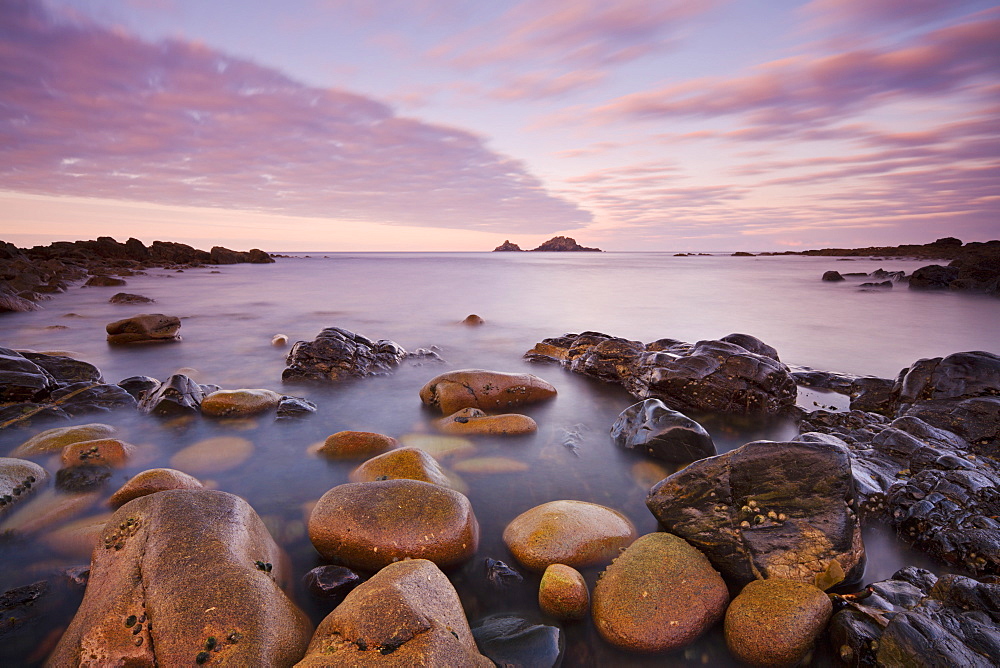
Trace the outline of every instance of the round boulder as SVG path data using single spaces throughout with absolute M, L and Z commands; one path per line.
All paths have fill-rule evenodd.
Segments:
M 523 435 L 537 432 L 537 424 L 531 417 L 519 414 L 488 415 L 481 410 L 474 408 L 464 408 L 448 416 L 435 421 L 435 426 L 441 433 L 460 435 Z
M 329 436 L 318 451 L 320 455 L 332 459 L 364 459 L 385 453 L 399 447 L 399 443 L 396 439 L 379 433 L 356 431 L 341 431 Z
M 239 389 L 237 390 L 219 390 L 204 397 L 201 403 L 201 410 L 203 414 L 214 417 L 238 417 L 253 416 L 276 409 L 282 397 L 279 393 L 265 389 Z
M 478 369 L 467 369 L 447 372 L 432 379 L 420 389 L 420 397 L 425 405 L 439 407 L 443 414 L 449 415 L 463 408 L 478 408 L 484 410 L 505 409 L 549 399 L 556 395 L 556 390 L 552 385 L 538 377 L 530 374 L 497 372 Z
M 635 527 L 629 519 L 619 512 L 601 505 L 573 500 L 557 500 L 531 508 L 513 519 L 504 530 L 503 537 L 504 543 L 519 562 L 531 570 L 542 573 L 549 565 L 558 563 L 576 567 L 592 566 L 608 562 L 624 547 L 630 544 L 636 537 Z
M 643 536 L 630 545 L 606 570 L 594 589 L 592 614 L 597 630 L 604 639 L 618 647 L 635 652 L 665 652 L 678 649 L 688 645 L 722 618 L 729 600 L 726 584 L 704 555 L 681 538 L 668 533 L 658 532 Z
M 118 430 L 114 426 L 98 423 L 55 428 L 44 431 L 29 439 L 16 448 L 12 454 L 13 457 L 25 457 L 36 456 L 61 451 L 68 445 L 84 441 L 108 438 L 114 436 Z
M 544 571 L 539 587 L 538 599 L 540 608 L 545 614 L 561 620 L 574 620 L 583 619 L 589 610 L 590 604 L 589 590 L 581 573 L 572 567 L 562 564 L 551 564 Z
M 158 468 L 147 470 L 135 475 L 113 494 L 108 501 L 109 505 L 116 508 L 136 498 L 161 491 L 173 489 L 202 489 L 203 485 L 197 478 L 177 470 L 168 468 Z
M 84 441 L 65 446 L 62 451 L 61 460 L 63 467 L 69 467 L 85 465 L 96 466 L 107 466 L 115 468 L 124 467 L 135 452 L 135 446 L 117 439 L 98 439 L 89 441 Z
M 308 528 L 313 545 L 323 557 L 342 565 L 373 572 L 403 558 L 427 559 L 444 568 L 456 565 L 470 558 L 477 550 L 479 539 L 479 525 L 468 499 L 460 493 L 442 486 L 415 480 L 397 479 L 368 482 L 348 483 L 333 488 L 320 498 L 310 516 Z
M 366 482 L 390 479 L 412 479 L 448 487 L 452 487 L 443 469 L 434 458 L 421 449 L 413 447 L 405 447 L 390 451 L 372 458 L 365 462 L 353 471 L 349 476 L 350 482 Z
M 768 579 L 751 581 L 732 602 L 727 610 L 724 623 L 726 643 L 732 653 L 740 660 L 755 666 L 795 666 L 806 655 L 819 635 L 824 629 L 832 613 L 832 604 L 827 594 L 811 584 L 784 579 Z
M 641 451 L 657 459 L 675 463 L 687 463 L 716 455 L 717 451 L 712 438 L 702 425 L 683 414 L 669 408 L 660 399 L 650 398 L 629 407 L 621 413 L 611 429 L 611 436 L 615 444 L 626 449 Z

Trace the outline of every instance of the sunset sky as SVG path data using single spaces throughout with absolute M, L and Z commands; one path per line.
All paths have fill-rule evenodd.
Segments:
M 1000 3 L 955 0 L 343 0 L 1 0 L 0 5 L 0 239 L 24 246 L 104 235 L 267 250 L 488 250 L 508 239 L 528 249 L 559 233 L 607 250 L 769 250 L 923 243 L 948 235 L 975 242 L 1000 236 Z

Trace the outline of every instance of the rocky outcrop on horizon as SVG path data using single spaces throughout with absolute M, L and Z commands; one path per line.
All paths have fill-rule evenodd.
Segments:
M 37 302 L 47 298 L 48 294 L 63 292 L 71 283 L 91 277 L 102 278 L 87 284 L 124 285 L 122 279 L 111 279 L 111 275 L 121 277 L 153 267 L 192 267 L 208 264 L 271 263 L 275 260 L 267 253 L 258 249 L 242 252 L 216 246 L 209 251 L 199 250 L 183 243 L 155 241 L 148 247 L 135 237 L 121 243 L 110 237 L 99 237 L 95 240 L 70 242 L 60 241 L 44 246 L 21 249 L 7 242 L 0 241 L 0 312 L 38 310 Z
M 562 236 L 556 236 L 528 252 L 577 252 L 581 251 L 590 252 L 604 252 L 598 248 L 580 246 L 573 238 Z M 493 252 L 514 251 L 524 251 L 518 245 L 506 240 L 503 244 L 495 248 Z

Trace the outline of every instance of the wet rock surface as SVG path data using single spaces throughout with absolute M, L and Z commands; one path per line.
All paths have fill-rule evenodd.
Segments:
M 282 398 L 282 394 L 266 389 L 240 389 L 236 390 L 218 390 L 203 397 L 200 406 L 201 414 L 215 417 L 241 417 L 252 416 L 276 410 Z
M 688 645 L 722 618 L 729 600 L 726 584 L 702 553 L 678 536 L 661 532 L 642 536 L 624 550 L 606 570 L 594 589 L 592 613 L 595 626 L 602 637 L 615 646 L 636 652 L 664 652 L 678 649 Z
M 387 374 L 396 368 L 407 356 L 407 352 L 395 343 L 388 340 L 372 341 L 363 336 L 342 328 L 331 327 L 325 329 L 312 341 L 299 341 L 294 344 L 286 358 L 286 367 L 282 373 L 282 381 L 340 382 L 348 379 Z
M 399 447 L 399 443 L 395 438 L 382 434 L 372 432 L 352 431 L 340 431 L 327 437 L 318 451 L 320 455 L 332 459 L 367 459 L 387 452 Z
M 203 485 L 197 478 L 175 469 L 163 468 L 156 468 L 147 470 L 137 474 L 131 478 L 111 496 L 108 502 L 112 507 L 117 508 L 136 498 L 157 492 L 174 489 L 202 489 Z
M 686 539 L 705 554 L 721 573 L 735 582 L 745 584 L 755 579 L 777 577 L 810 582 L 836 559 L 850 581 L 859 581 L 864 572 L 865 556 L 860 524 L 852 507 L 855 497 L 850 455 L 846 447 L 823 443 L 755 441 L 725 454 L 692 463 L 650 488 L 646 505 L 665 529 Z
M 138 410 L 143 413 L 169 417 L 199 412 L 201 402 L 206 394 L 205 389 L 200 385 L 184 374 L 174 374 L 154 389 L 147 389 L 138 405 Z
M 477 435 L 512 436 L 530 434 L 537 431 L 537 423 L 531 418 L 525 415 L 508 413 L 509 414 L 490 415 L 476 408 L 464 408 L 444 418 L 435 421 L 435 428 L 442 433 L 458 435 Z
M 334 606 L 338 605 L 356 587 L 363 582 L 363 578 L 356 572 L 346 567 L 330 565 L 313 568 L 303 578 L 303 583 L 308 591 L 314 596 L 321 599 Z
M 28 499 L 36 489 L 43 488 L 49 477 L 45 469 L 33 462 L 16 458 L 0 457 L 0 517 L 4 516 Z
M 391 450 L 383 454 L 370 458 L 349 474 L 351 482 L 363 482 L 392 479 L 410 479 L 451 487 L 451 483 L 439 463 L 422 449 L 411 447 L 404 447 Z
M 606 563 L 635 539 L 636 531 L 631 521 L 618 511 L 596 504 L 572 500 L 560 500 L 539 505 L 526 511 L 512 520 L 503 531 L 503 540 L 518 562 L 532 570 L 542 573 L 549 565 L 558 563 L 578 568 Z
M 796 387 L 787 367 L 778 360 L 773 348 L 748 335 L 734 334 L 719 340 L 702 341 L 692 344 L 669 339 L 662 339 L 646 345 L 596 332 L 586 332 L 543 340 L 524 355 L 528 360 L 538 362 L 557 362 L 571 371 L 621 385 L 637 399 L 658 398 L 673 410 L 717 411 L 735 413 L 779 413 L 795 405 Z
M 106 326 L 108 344 L 164 343 L 180 341 L 182 337 L 178 334 L 181 324 L 179 317 L 160 314 L 141 314 L 110 323 Z
M 233 494 L 204 490 L 170 490 L 135 499 L 121 507 L 107 524 L 94 554 L 90 576 L 83 602 L 48 662 L 52 666 L 89 664 L 191 665 L 203 651 L 212 650 L 213 660 L 234 665 L 289 665 L 303 655 L 312 628 L 305 616 L 284 594 L 281 586 L 287 586 L 287 567 L 283 555 L 250 505 Z M 272 566 L 262 571 L 255 562 Z
M 442 486 L 409 479 L 396 479 L 370 482 L 347 483 L 333 488 L 321 497 L 310 514 L 308 526 L 310 539 L 320 555 L 338 564 L 367 571 L 375 571 L 403 558 L 428 559 L 443 568 L 455 566 L 473 557 L 479 542 L 479 525 L 469 501 L 464 495 Z
M 480 620 L 471 630 L 481 652 L 498 666 L 521 666 L 535 668 L 554 668 L 561 665 L 564 653 L 565 643 L 563 633 L 559 627 L 535 622 L 517 615 L 497 614 Z
M 493 662 L 480 654 L 456 591 L 448 579 L 434 563 L 423 559 L 412 559 L 388 565 L 355 589 L 319 624 L 304 657 L 296 666 L 311 667 L 373 665 L 388 666 L 493 666 Z
M 831 620 L 829 629 L 830 641 L 835 653 L 845 664 L 854 666 L 891 665 L 993 666 L 1000 651 L 1000 586 L 994 579 L 982 581 L 959 575 L 946 575 L 939 578 L 925 570 L 909 567 L 894 574 L 891 579 L 873 583 L 856 595 L 836 597 L 838 610 Z
M 577 620 L 585 618 L 590 609 L 590 597 L 588 587 L 581 573 L 572 567 L 562 564 L 552 564 L 545 569 L 539 587 L 538 600 L 540 609 L 546 614 L 556 619 L 565 620 Z
M 611 439 L 620 447 L 645 453 L 653 458 L 676 463 L 687 463 L 718 454 L 713 441 L 703 426 L 681 413 L 670 409 L 658 399 L 647 399 L 628 408 L 621 413 L 611 429 Z
M 444 373 L 433 378 L 420 389 L 420 398 L 425 405 L 439 408 L 446 416 L 465 408 L 473 408 L 485 411 L 494 410 L 504 410 L 554 398 L 557 392 L 555 388 L 545 380 L 531 374 L 497 372 L 479 369 L 464 369 Z

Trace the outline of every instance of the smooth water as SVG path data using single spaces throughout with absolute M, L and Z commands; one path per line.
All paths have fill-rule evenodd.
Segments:
M 968 350 L 998 351 L 1000 300 L 973 295 L 918 292 L 901 287 L 871 292 L 859 290 L 860 277 L 836 284 L 821 282 L 822 272 L 912 271 L 927 261 L 816 258 L 799 256 L 745 257 L 715 256 L 677 257 L 662 253 L 531 253 L 341 254 L 282 257 L 273 265 L 234 265 L 128 277 L 125 288 L 74 288 L 43 303 L 44 311 L 0 316 L 0 347 L 68 352 L 101 368 L 108 383 L 141 374 L 163 379 L 183 367 L 200 382 L 235 388 L 268 388 L 307 397 L 320 406 L 317 415 L 299 423 L 272 424 L 269 419 L 165 421 L 129 413 L 90 415 L 76 422 L 110 422 L 121 427 L 120 439 L 139 445 L 143 456 L 113 477 L 95 503 L 71 515 L 33 520 L 29 528 L 0 540 L 0 591 L 46 578 L 60 569 L 88 562 L 89 545 L 59 535 L 65 524 L 109 512 L 104 500 L 128 478 L 147 467 L 168 466 L 176 451 L 212 436 L 235 436 L 252 442 L 254 456 L 235 468 L 196 473 L 207 485 L 241 495 L 249 501 L 290 556 L 298 577 L 322 563 L 305 534 L 309 504 L 346 478 L 357 462 L 329 462 L 309 454 L 310 446 L 343 429 L 377 431 L 411 442 L 434 433 L 431 422 L 440 416 L 422 407 L 417 392 L 428 379 L 446 370 L 472 367 L 540 375 L 559 389 L 555 401 L 523 409 L 540 424 L 536 436 L 474 440 L 474 448 L 439 458 L 450 469 L 473 457 L 505 457 L 528 465 L 527 470 L 508 473 L 458 473 L 479 519 L 483 535 L 477 556 L 451 574 L 471 622 L 497 612 L 537 613 L 537 577 L 524 570 L 525 584 L 500 592 L 486 583 L 482 562 L 487 556 L 514 563 L 499 537 L 509 520 L 528 508 L 554 499 L 579 499 L 614 507 L 630 517 L 642 535 L 657 528 L 644 503 L 647 487 L 671 470 L 614 448 L 607 433 L 618 414 L 634 400 L 622 390 L 550 366 L 525 363 L 521 355 L 543 338 L 590 329 L 645 342 L 668 337 L 692 342 L 738 332 L 754 335 L 777 349 L 784 362 L 820 369 L 892 377 L 917 359 Z M 445 363 L 405 364 L 392 375 L 324 387 L 281 384 L 286 349 L 271 346 L 272 335 L 284 333 L 294 340 L 310 340 L 328 326 L 344 327 L 373 339 L 392 339 L 408 350 L 436 346 Z M 665 657 L 629 656 L 607 647 L 586 622 L 565 625 L 568 665 L 722 664 L 731 662 L 717 628 L 687 650 Z M 79 600 L 79 591 L 40 611 L 40 619 L 3 638 L 5 663 L 35 663 L 58 636 Z M 113 320 L 148 311 L 180 316 L 182 343 L 129 347 L 108 347 L 103 327 Z M 789 424 L 700 415 L 722 453 L 757 438 L 788 439 L 796 433 Z M 884 532 L 868 531 L 869 581 L 886 577 L 904 564 L 928 565 Z M 295 600 L 318 622 L 330 610 L 298 587 Z M 37 430 L 0 432 L 0 456 L 5 456 Z M 119 290 L 155 298 L 155 305 L 112 305 L 107 299 Z M 486 319 L 480 328 L 458 324 L 472 312 Z M 592 586 L 600 569 L 584 572 Z M 55 459 L 40 462 L 55 474 Z

